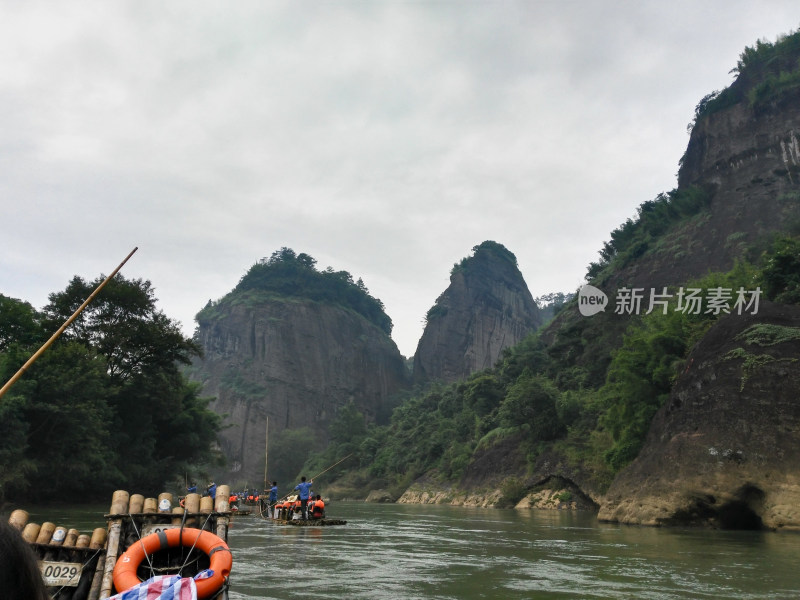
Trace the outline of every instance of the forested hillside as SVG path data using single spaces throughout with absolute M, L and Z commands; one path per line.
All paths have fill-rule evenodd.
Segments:
M 413 485 L 458 493 L 502 488 L 500 504 L 516 502 L 529 489 L 555 478 L 599 502 L 616 475 L 638 455 L 655 414 L 670 395 L 677 377 L 687 368 L 687 354 L 718 319 L 729 313 L 757 311 L 758 298 L 796 304 L 800 287 L 800 182 L 796 132 L 800 129 L 800 33 L 793 33 L 773 43 L 763 42 L 745 50 L 738 64 L 736 81 L 729 89 L 709 95 L 698 104 L 689 147 L 682 160 L 678 188 L 641 203 L 634 216 L 614 231 L 588 270 L 586 280 L 610 296 L 608 309 L 589 318 L 579 314 L 576 298 L 566 305 L 546 328 L 506 351 L 495 366 L 454 384 L 434 386 L 416 393 L 395 411 L 389 426 L 365 428 L 353 413 L 340 423 L 341 433 L 310 471 L 340 455 L 355 454 L 336 482 L 342 494 L 362 495 L 367 488 L 385 488 L 394 500 Z M 619 292 L 641 290 L 641 303 L 625 305 Z M 701 294 L 702 308 L 689 308 L 686 293 Z

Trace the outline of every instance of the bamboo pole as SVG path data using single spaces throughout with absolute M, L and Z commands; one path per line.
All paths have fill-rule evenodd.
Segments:
M 17 530 L 21 532 L 25 527 L 28 522 L 29 514 L 25 511 L 21 509 L 17 509 L 12 512 L 9 518 L 8 523 Z
M 51 522 L 44 522 L 41 526 L 39 533 L 34 543 L 47 545 L 50 544 L 53 534 L 56 528 L 55 524 Z
M 100 596 L 103 577 L 105 568 L 106 556 L 102 553 L 98 558 L 97 564 L 87 599 L 88 600 L 99 600 Z
M 351 453 L 325 469 L 307 480 L 313 483 L 313 480 L 317 478 L 323 474 L 349 458 L 354 455 Z M 285 499 L 292 495 L 293 491 L 292 491 L 282 497 L 281 500 Z
M 28 522 L 23 530 L 22 535 L 23 539 L 30 543 L 35 543 L 38 538 L 39 534 L 41 530 L 41 525 L 32 522 Z
M 220 513 L 229 513 L 230 509 L 229 505 L 230 489 L 229 485 L 221 485 L 217 487 L 215 503 L 215 512 Z M 228 536 L 229 518 L 218 514 L 216 522 L 216 535 L 221 539 L 227 543 Z
M 103 574 L 99 598 L 107 598 L 111 595 L 111 591 L 113 586 L 113 572 L 119 553 L 120 540 L 122 531 L 122 518 L 110 519 L 108 526 L 107 548 Z M 118 515 L 127 514 L 130 496 L 128 492 L 124 490 L 118 490 L 113 493 L 110 515 Z
M 269 459 L 269 415 L 267 415 L 267 432 L 266 436 L 264 440 L 264 492 L 267 488 L 267 459 Z
M 72 547 L 76 546 L 77 540 L 80 535 L 78 529 L 70 528 L 67 532 L 63 545 L 68 547 Z
M 136 246 L 119 265 L 90 295 L 84 302 L 60 328 L 52 335 L 50 339 L 41 346 L 2 388 L 0 388 L 0 399 L 6 392 L 44 352 L 78 316 L 100 291 L 119 271 L 128 260 L 138 249 Z
M 342 462 L 343 462 L 352 456 L 353 454 L 351 453 L 319 473 L 310 478 L 310 481 L 312 481 L 323 474 L 336 466 Z

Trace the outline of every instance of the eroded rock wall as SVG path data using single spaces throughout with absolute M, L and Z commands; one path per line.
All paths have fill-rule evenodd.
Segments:
M 451 382 L 464 379 L 474 372 L 492 367 L 501 355 L 502 350 L 516 344 L 538 328 L 541 322 L 538 309 L 519 270 L 511 260 L 497 256 L 494 252 L 477 247 L 476 252 L 463 267 L 456 267 L 451 275 L 449 287 L 441 294 L 430 312 L 414 358 L 414 382 L 437 381 Z
M 766 528 L 800 530 L 800 307 L 763 303 L 757 315 L 729 315 L 716 324 L 691 352 L 687 367 L 678 380 L 667 404 L 657 412 L 644 446 L 637 459 L 617 476 L 601 504 L 599 519 L 645 525 L 689 524 L 728 528 Z
M 370 422 L 384 409 L 388 398 L 408 384 L 403 358 L 393 341 L 383 332 L 355 312 L 331 305 L 300 299 L 279 299 L 257 302 L 238 302 L 234 299 L 221 303 L 214 319 L 200 324 L 198 332 L 205 358 L 196 365 L 195 378 L 202 378 L 204 395 L 216 397 L 211 408 L 225 417 L 226 428 L 221 432 L 221 447 L 229 462 L 229 481 L 259 481 L 263 476 L 266 421 L 269 415 L 271 435 L 286 429 L 308 427 L 324 440 L 327 426 L 340 408 L 352 401 Z

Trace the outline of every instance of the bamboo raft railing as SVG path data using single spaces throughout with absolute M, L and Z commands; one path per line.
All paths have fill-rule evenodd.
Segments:
M 29 514 L 23 510 L 16 510 L 10 514 L 9 523 L 21 532 L 23 539 L 30 543 L 40 562 L 41 572 L 53 600 L 69 600 L 98 599 L 105 561 L 105 547 L 107 539 L 107 532 L 105 528 L 95 528 L 91 535 L 82 534 L 76 529 L 57 526 L 51 522 L 38 523 L 29 522 Z
M 29 514 L 21 509 L 11 513 L 9 523 L 20 531 L 39 558 L 42 575 L 53 600 L 103 600 L 118 592 L 114 589 L 113 572 L 117 561 L 130 546 L 151 533 L 178 527 L 208 530 L 227 543 L 229 526 L 232 515 L 228 502 L 229 486 L 221 485 L 217 487 L 216 501 L 196 494 L 189 494 L 184 499 L 184 506 L 175 506 L 172 494 L 162 493 L 156 498 L 146 498 L 142 495 L 119 490 L 114 493 L 109 513 L 104 516 L 107 522 L 107 528 L 97 528 L 89 535 L 48 522 L 41 525 L 29 522 Z M 208 567 L 208 557 L 195 550 L 180 558 L 178 566 L 185 565 L 191 560 L 188 577 Z M 153 561 L 151 574 L 175 573 L 175 559 L 165 565 Z M 228 600 L 228 583 L 213 597 L 219 600 Z

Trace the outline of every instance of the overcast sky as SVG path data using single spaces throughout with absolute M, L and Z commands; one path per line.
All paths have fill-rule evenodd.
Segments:
M 0 201 L 2 208 L 1 293 L 43 308 L 50 293 L 63 290 L 75 274 L 90 280 L 112 271 L 135 246 L 140 247 L 121 273 L 153 282 L 160 309 L 192 335 L 198 310 L 229 292 L 252 264 L 283 246 L 312 255 L 321 269 L 347 270 L 383 302 L 394 324 L 393 338 L 404 355 L 413 355 L 424 325 L 424 315 L 448 284 L 450 268 L 485 239 L 500 242 L 514 253 L 532 295 L 574 291 L 611 231 L 634 214 L 639 204 L 673 188 L 694 108 L 703 95 L 729 85 L 740 51 L 760 39 L 772 40 L 800 27 L 800 4 L 797 0 L 513 1 L 142 1 L 52 2 L 0 0 Z

